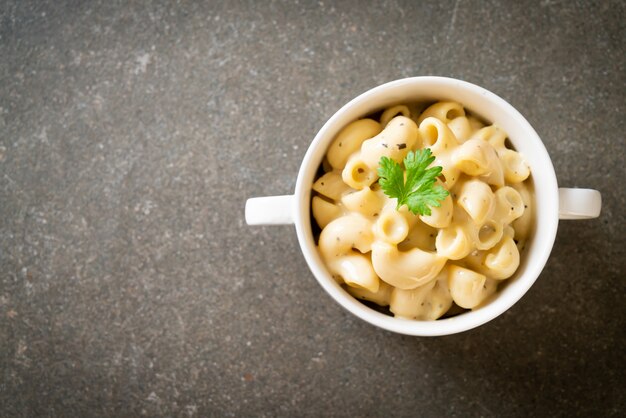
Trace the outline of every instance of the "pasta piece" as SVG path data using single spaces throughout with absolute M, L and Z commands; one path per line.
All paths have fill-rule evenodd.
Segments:
M 388 124 L 389 121 L 399 114 L 405 117 L 410 117 L 410 112 L 408 107 L 404 105 L 399 105 L 391 107 L 385 110 L 381 116 L 380 121 L 381 126 L 384 127 Z
M 496 151 L 490 144 L 478 139 L 471 139 L 464 143 L 453 152 L 452 161 L 459 170 L 471 176 L 480 176 L 481 180 L 499 187 L 504 184 L 504 175 L 500 160 Z
M 465 110 L 459 103 L 450 101 L 441 101 L 443 102 L 438 102 L 428 107 L 420 116 L 417 123 L 421 124 L 427 117 L 433 117 L 446 124 L 457 118 L 465 115 Z
M 457 189 L 457 202 L 459 206 L 463 208 L 477 226 L 483 225 L 493 214 L 496 207 L 496 203 L 494 194 L 489 186 L 485 183 L 479 180 L 469 180 L 462 183 Z
M 463 226 L 456 223 L 446 228 L 440 229 L 436 237 L 436 248 L 437 254 L 452 260 L 458 260 L 464 258 L 472 251 L 473 247 L 471 237 L 467 230 L 464 226 Z
M 361 147 L 361 157 L 365 164 L 373 170 L 377 169 L 381 157 L 385 156 L 401 163 L 411 149 L 415 149 L 418 144 L 418 130 L 416 124 L 409 118 L 402 116 L 396 116 L 389 122 L 380 134 L 364 142 Z
M 491 166 L 490 168 L 491 162 L 485 150 L 488 144 L 483 141 L 478 139 L 471 139 L 455 149 L 452 157 L 452 161 L 459 170 L 471 176 L 479 176 L 490 172 Z M 496 163 L 500 163 L 495 155 L 495 151 L 492 152 L 496 158 Z
M 417 319 L 422 316 L 422 312 L 425 310 L 424 306 L 436 282 L 435 280 L 431 280 L 431 281 L 414 289 L 407 290 L 398 288 L 393 288 L 390 297 L 389 305 L 390 309 L 396 316 L 411 319 Z
M 442 167 L 442 174 L 444 178 L 444 184 L 449 190 L 455 184 L 459 177 L 461 171 L 452 163 L 452 154 L 459 144 L 451 130 L 441 121 L 433 117 L 429 117 L 420 122 L 419 130 L 425 147 L 430 147 L 432 154 L 436 157 L 432 165 Z
M 379 215 L 383 207 L 384 202 L 379 193 L 372 191 L 370 187 L 366 187 L 361 190 L 356 192 L 343 195 L 341 200 L 346 209 L 352 212 L 357 212 L 367 216 Z
M 360 190 L 366 187 L 368 187 L 377 180 L 378 176 L 375 170 L 369 167 L 364 161 L 359 154 L 354 154 L 348 161 L 342 172 L 341 178 L 347 185 L 357 190 Z
M 524 203 L 520 194 L 512 187 L 507 186 L 499 189 L 495 192 L 496 210 L 494 218 L 497 221 L 507 225 L 511 223 L 516 219 L 523 215 L 524 211 Z
M 371 246 L 374 240 L 372 232 L 372 223 L 366 218 L 358 214 L 350 214 L 339 218 L 330 223 L 322 232 L 320 236 L 320 250 L 324 256 L 329 258 L 340 257 L 346 254 L 351 253 L 356 249 L 362 253 L 366 253 L 371 251 Z
M 507 137 L 506 133 L 504 131 L 500 130 L 498 126 L 494 124 L 484 127 L 475 132 L 471 139 L 478 139 L 486 142 L 490 144 L 493 148 L 497 150 L 505 148 L 505 141 Z
M 437 319 L 447 312 L 452 304 L 452 298 L 449 291 L 447 282 L 448 278 L 447 268 L 444 268 L 431 282 L 412 290 L 406 290 L 393 288 L 389 303 L 390 309 L 396 316 L 420 320 L 433 320 Z
M 383 212 L 374 225 L 374 234 L 377 240 L 391 244 L 397 244 L 404 240 L 408 234 L 409 226 L 404 216 L 395 210 L 387 210 Z
M 474 271 L 453 264 L 449 266 L 448 284 L 453 301 L 462 308 L 471 309 L 479 306 L 488 297 L 495 292 L 497 286 L 497 282 L 487 278 L 483 275 Z
M 520 257 L 518 249 L 513 240 L 510 236 L 504 236 L 500 242 L 494 247 L 488 251 L 478 251 L 465 259 L 467 264 L 478 272 L 492 279 L 501 280 L 511 277 L 518 268 L 520 261 Z
M 372 292 L 366 289 L 362 288 L 357 288 L 350 286 L 345 286 L 345 290 L 349 292 L 353 296 L 357 298 L 373 302 L 381 306 L 388 306 L 390 303 L 391 293 L 394 288 L 383 281 L 379 281 L 379 287 L 376 292 Z
M 372 263 L 375 271 L 380 278 L 389 284 L 401 289 L 413 289 L 422 285 L 433 279 L 442 269 L 446 261 L 445 257 L 441 257 L 434 253 L 423 251 L 417 248 L 412 249 L 406 252 L 400 252 L 395 245 L 380 241 L 375 241 L 372 245 Z
M 508 236 L 505 236 L 496 247 L 492 248 L 486 255 L 484 264 L 488 269 L 490 278 L 501 280 L 511 277 L 519 266 L 520 260 L 519 252 L 512 238 Z
M 463 143 L 469 139 L 474 132 L 469 119 L 465 116 L 461 116 L 454 119 L 447 123 L 448 128 L 452 131 L 456 138 L 460 143 Z
M 436 250 L 439 255 L 447 258 L 456 260 L 467 256 L 474 248 L 475 243 L 476 227 L 469 216 L 459 205 L 455 205 L 453 209 L 453 220 L 449 226 L 438 230 L 435 242 Z
M 513 188 L 518 191 L 524 204 L 524 213 L 511 224 L 515 230 L 515 239 L 521 242 L 526 241 L 530 236 L 533 220 L 533 211 L 532 192 L 526 182 L 522 183 L 517 183 L 512 185 Z
M 330 222 L 339 217 L 343 215 L 343 210 L 338 206 L 323 199 L 318 196 L 314 196 L 312 200 L 312 208 L 313 216 L 317 223 L 320 228 L 325 228 Z
M 504 172 L 505 179 L 509 183 L 518 183 L 527 179 L 530 174 L 530 168 L 526 162 L 518 152 L 510 149 L 504 149 L 500 151 L 500 159 Z
M 475 247 L 480 250 L 486 250 L 495 246 L 501 239 L 504 231 L 503 224 L 492 219 L 489 219 L 481 226 L 473 231 L 474 234 L 473 239 L 475 243 Z
M 449 311 L 452 305 L 453 301 L 448 284 L 448 269 L 446 266 L 440 273 L 435 280 L 436 280 L 435 285 L 431 291 L 429 297 L 429 301 L 425 304 L 426 312 L 425 311 L 421 319 L 428 320 L 435 320 L 439 318 Z
M 351 214 L 337 219 L 328 224 L 321 232 L 318 245 L 322 256 L 331 274 L 339 276 L 350 286 L 364 288 L 372 292 L 377 292 L 379 287 L 379 280 L 373 268 L 369 257 L 364 254 L 370 251 L 373 240 L 373 235 L 371 231 L 371 223 L 365 218 L 357 214 Z
M 349 124 L 339 132 L 328 149 L 327 158 L 330 165 L 335 169 L 344 169 L 350 155 L 359 150 L 364 141 L 377 135 L 382 129 L 379 123 L 372 119 L 360 119 Z
M 339 201 L 342 195 L 350 191 L 350 187 L 344 183 L 340 174 L 336 170 L 325 174 L 316 181 L 313 185 L 313 190 L 326 197 L 335 201 Z

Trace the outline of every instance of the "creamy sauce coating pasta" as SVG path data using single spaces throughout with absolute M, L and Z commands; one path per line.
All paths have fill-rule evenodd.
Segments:
M 318 249 L 330 273 L 354 297 L 388 308 L 395 316 L 421 320 L 435 320 L 450 312 L 481 307 L 496 291 L 500 283 L 513 275 L 520 264 L 520 254 L 530 233 L 533 214 L 533 195 L 529 179 L 530 170 L 522 155 L 506 146 L 506 134 L 496 125 L 486 125 L 456 102 L 440 101 L 425 108 L 420 104 L 401 104 L 387 108 L 376 118 L 370 117 L 357 120 L 344 127 L 331 144 L 321 167 L 323 171 L 313 185 L 312 214 L 320 230 Z M 401 163 L 408 152 L 429 147 L 435 159 L 433 166 L 442 166 L 442 176 L 436 181 L 451 193 L 438 207 L 432 207 L 430 216 L 412 214 L 406 206 L 396 209 L 396 199 L 385 195 L 378 184 L 377 164 L 383 155 Z

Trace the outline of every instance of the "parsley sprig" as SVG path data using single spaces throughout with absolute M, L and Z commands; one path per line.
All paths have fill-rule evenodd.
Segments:
M 399 163 L 390 158 L 384 156 L 380 158 L 378 172 L 380 184 L 385 194 L 392 198 L 397 198 L 397 209 L 406 204 L 411 213 L 427 216 L 431 215 L 431 207 L 439 207 L 444 199 L 449 195 L 448 191 L 439 185 L 435 185 L 436 179 L 441 173 L 442 167 L 438 166 L 427 168 L 435 159 L 429 148 L 409 152 L 403 161 L 404 171 Z M 406 179 L 404 174 L 406 170 Z

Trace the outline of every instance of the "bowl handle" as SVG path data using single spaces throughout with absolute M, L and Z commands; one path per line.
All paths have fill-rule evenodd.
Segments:
M 599 191 L 591 189 L 569 188 L 559 188 L 559 219 L 566 220 L 575 220 L 597 218 L 601 210 L 601 195 Z
M 283 195 L 279 196 L 258 197 L 248 199 L 245 206 L 245 220 L 248 225 L 282 225 L 294 223 L 294 209 L 295 195 Z

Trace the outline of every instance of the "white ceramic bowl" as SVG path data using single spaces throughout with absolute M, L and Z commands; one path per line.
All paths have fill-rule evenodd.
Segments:
M 506 311 L 524 295 L 539 276 L 550 254 L 555 239 L 559 219 L 585 219 L 599 216 L 601 204 L 600 193 L 596 190 L 558 188 L 554 168 L 544 145 L 534 129 L 522 115 L 503 99 L 483 88 L 457 79 L 427 76 L 401 79 L 378 86 L 353 99 L 333 115 L 317 134 L 306 153 L 299 172 L 294 195 L 266 197 L 249 199 L 246 204 L 246 220 L 250 225 L 294 223 L 303 255 L 318 282 L 334 300 L 353 314 L 370 323 L 387 330 L 409 335 L 426 336 L 448 335 L 471 329 L 487 322 Z M 524 156 L 531 169 L 537 211 L 530 239 L 521 257 L 521 264 L 512 278 L 508 279 L 491 301 L 478 309 L 449 318 L 435 321 L 421 321 L 392 317 L 371 309 L 347 293 L 331 276 L 325 267 L 315 245 L 310 218 L 311 189 L 316 173 L 329 145 L 340 130 L 350 122 L 391 105 L 411 102 L 450 100 L 460 103 L 467 109 L 489 122 L 497 124 L 507 133 L 514 148 Z

